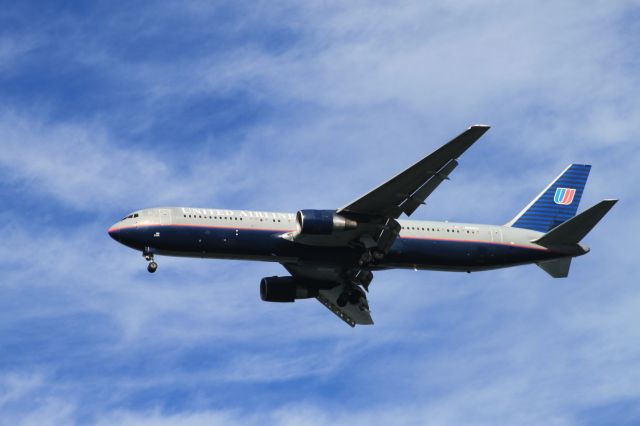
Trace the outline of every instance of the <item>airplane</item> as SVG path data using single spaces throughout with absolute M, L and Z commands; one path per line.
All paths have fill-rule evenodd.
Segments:
M 486 125 L 473 125 L 440 148 L 366 194 L 338 209 L 319 210 L 305 209 L 292 213 L 184 207 L 167 207 L 143 209 L 129 214 L 109 228 L 108 234 L 119 243 L 142 252 L 151 273 L 157 270 L 156 255 L 279 262 L 291 275 L 262 278 L 259 285 L 261 300 L 271 302 L 293 302 L 300 299 L 315 298 L 350 326 L 373 324 L 367 296 L 374 272 L 396 268 L 472 272 L 535 263 L 553 278 L 567 277 L 572 258 L 586 254 L 590 249 L 581 242 L 618 200 L 606 199 L 576 215 L 591 166 L 583 164 L 571 164 L 510 221 L 503 226 L 399 219 L 403 214 L 410 217 L 458 165 L 458 158 L 490 128 Z

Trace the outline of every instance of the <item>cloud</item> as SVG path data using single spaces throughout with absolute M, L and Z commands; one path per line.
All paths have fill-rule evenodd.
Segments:
M 45 124 L 40 118 L 28 118 L 18 114 L 5 114 L 0 120 L 0 136 L 3 141 L 3 150 L 0 160 L 4 176 L 15 184 L 28 183 L 37 196 L 49 196 L 66 206 L 87 211 L 100 211 L 107 206 L 126 205 L 135 199 L 140 206 L 206 196 L 211 200 L 223 188 L 233 192 L 233 186 L 242 187 L 244 179 L 237 179 L 235 161 L 241 161 L 242 151 L 238 152 L 236 157 L 229 159 L 198 161 L 198 152 L 188 156 L 192 161 L 172 164 L 155 153 L 135 148 L 125 148 L 115 141 L 99 125 Z

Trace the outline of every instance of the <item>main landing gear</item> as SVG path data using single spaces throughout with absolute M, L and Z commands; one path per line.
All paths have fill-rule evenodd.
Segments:
M 361 310 L 364 306 L 368 310 L 368 306 L 365 292 L 368 288 L 373 278 L 373 275 L 371 271 L 363 269 L 348 271 L 345 277 L 345 284 L 343 292 L 338 297 L 336 301 L 337 305 L 342 308 L 349 304 L 360 306 Z
M 337 305 L 342 308 L 346 306 L 348 302 L 349 303 L 355 305 L 360 304 L 361 300 L 366 300 L 364 293 L 359 287 L 353 286 L 351 289 L 347 290 L 340 294 L 336 301 Z
M 363 253 L 358 261 L 358 266 L 363 267 L 367 267 L 367 266 L 381 262 L 385 255 L 384 251 L 377 249 L 367 250 Z
M 157 264 L 154 260 L 154 256 L 152 252 L 147 248 L 143 251 L 143 256 L 149 263 L 147 267 L 147 269 L 149 273 L 153 273 L 157 270 L 158 266 Z

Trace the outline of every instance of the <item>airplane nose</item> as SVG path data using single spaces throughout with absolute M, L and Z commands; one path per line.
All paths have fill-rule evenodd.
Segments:
M 113 227 L 109 228 L 108 233 L 114 240 L 119 241 L 119 231 L 115 226 L 111 226 Z

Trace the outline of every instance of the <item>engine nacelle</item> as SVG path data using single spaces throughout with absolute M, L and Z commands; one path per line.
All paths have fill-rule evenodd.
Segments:
M 327 235 L 337 231 L 342 231 L 354 229 L 358 226 L 357 222 L 339 215 L 333 210 L 299 210 L 296 215 L 296 220 L 298 233 L 310 235 Z
M 319 287 L 303 285 L 299 281 L 292 277 L 279 277 L 275 276 L 262 278 L 260 285 L 260 296 L 263 301 L 276 302 L 293 302 L 297 299 L 303 299 L 315 297 L 319 294 Z

